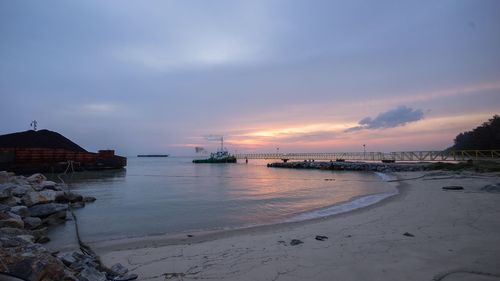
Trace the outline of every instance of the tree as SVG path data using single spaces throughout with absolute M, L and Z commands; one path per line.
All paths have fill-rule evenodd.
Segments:
M 457 135 L 454 141 L 454 145 L 449 149 L 456 150 L 465 150 L 472 149 L 479 150 L 500 149 L 500 116 L 495 114 L 492 118 L 482 124 L 471 131 L 464 132 Z

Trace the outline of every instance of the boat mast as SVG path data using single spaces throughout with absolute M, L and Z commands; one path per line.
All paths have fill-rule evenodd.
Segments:
M 221 136 L 221 151 L 224 151 L 223 146 L 223 136 Z

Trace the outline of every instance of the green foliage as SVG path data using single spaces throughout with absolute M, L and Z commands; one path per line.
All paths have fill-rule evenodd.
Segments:
M 456 150 L 479 150 L 500 149 L 500 115 L 494 115 L 491 119 L 471 131 L 461 133 L 457 135 L 454 141 L 454 145 L 449 149 Z

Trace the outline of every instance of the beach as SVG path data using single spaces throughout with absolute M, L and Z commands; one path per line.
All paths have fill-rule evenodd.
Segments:
M 226 232 L 186 236 L 149 238 L 97 244 L 93 245 L 105 264 L 121 263 L 139 276 L 140 280 L 194 280 L 198 279 L 221 280 L 500 280 L 500 193 L 483 191 L 483 186 L 500 183 L 498 174 L 484 174 L 440 172 L 402 172 L 393 174 L 400 180 L 392 183 L 399 189 L 399 194 L 367 207 L 346 213 L 308 221 L 280 224 Z M 442 186 L 463 185 L 464 190 L 453 191 L 443 190 Z M 319 235 L 328 237 L 322 241 L 314 239 Z

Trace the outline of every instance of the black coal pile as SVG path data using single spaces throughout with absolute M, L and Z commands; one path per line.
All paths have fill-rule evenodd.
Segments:
M 58 133 L 52 131 L 46 130 L 40 130 L 38 131 L 30 130 L 28 131 L 15 133 L 3 135 L 0 135 L 0 148 L 39 148 L 60 149 L 64 149 L 77 152 L 86 152 L 86 150 L 70 140 Z

